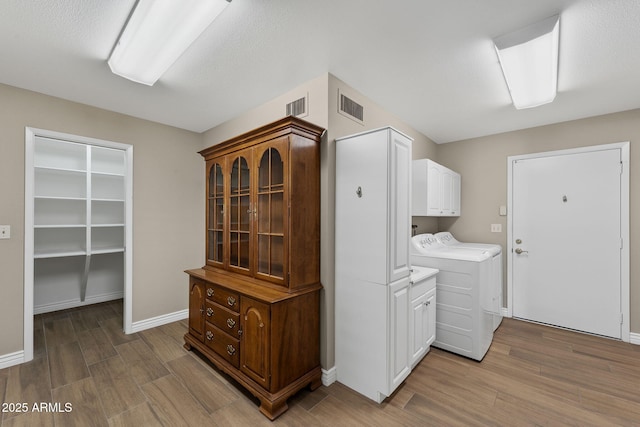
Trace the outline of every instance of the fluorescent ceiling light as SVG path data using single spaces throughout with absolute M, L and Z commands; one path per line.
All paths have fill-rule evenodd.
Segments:
M 556 95 L 557 87 L 559 32 L 559 14 L 515 32 L 494 39 L 495 46 L 505 79 L 510 92 L 513 103 L 516 109 L 521 109 L 539 106 L 553 101 Z
M 108 63 L 113 73 L 138 83 L 153 85 L 160 77 L 182 54 L 226 7 L 232 0 L 138 0 L 136 5 L 109 58 Z

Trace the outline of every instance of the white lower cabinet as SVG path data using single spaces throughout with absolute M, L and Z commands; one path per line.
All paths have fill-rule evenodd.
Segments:
M 338 381 L 379 404 L 394 391 L 410 373 L 410 350 L 409 346 L 410 328 L 410 280 L 408 276 L 387 285 L 373 284 L 369 282 L 351 278 L 341 291 L 341 298 L 336 298 L 336 372 Z
M 431 343 L 435 340 L 435 289 L 426 293 L 411 301 L 412 311 L 412 329 L 411 340 L 412 338 L 411 365 L 412 368 L 426 355 L 430 348 Z
M 410 365 L 412 370 L 428 352 L 432 343 L 435 339 L 436 313 L 436 275 L 439 270 L 420 267 L 413 267 L 410 296 L 411 300 L 410 305 L 411 309 L 409 334 L 410 338 Z
M 409 339 L 410 325 L 409 305 L 410 299 L 410 280 L 402 280 L 389 285 L 390 322 L 389 327 L 390 334 L 389 338 L 390 358 L 389 362 L 390 366 L 389 371 L 390 375 L 388 392 L 387 396 L 400 385 L 409 374 L 411 370 L 410 363 Z
M 413 267 L 414 272 L 411 276 L 393 282 L 387 286 L 373 285 L 369 282 L 351 279 L 341 292 L 342 298 L 336 300 L 336 366 L 337 380 L 367 397 L 379 403 L 392 394 L 409 375 L 414 367 L 428 352 L 431 344 L 435 338 L 435 323 L 436 275 L 439 270 L 423 267 Z

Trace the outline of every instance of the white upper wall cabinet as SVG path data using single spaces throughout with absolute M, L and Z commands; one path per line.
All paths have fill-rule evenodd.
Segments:
M 460 199 L 461 175 L 429 159 L 419 159 L 412 162 L 412 216 L 436 216 L 440 217 L 451 216 L 460 216 Z

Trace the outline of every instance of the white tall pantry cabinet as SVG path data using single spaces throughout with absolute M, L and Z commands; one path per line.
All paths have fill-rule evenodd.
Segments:
M 336 372 L 338 381 L 379 403 L 392 392 L 409 375 L 411 368 L 410 321 L 410 261 L 411 149 L 412 139 L 392 128 L 388 127 L 336 140 L 336 207 L 335 248 Z
M 126 150 L 75 142 L 36 135 L 33 139 L 33 197 L 32 201 L 33 229 L 33 293 L 35 314 L 120 298 L 124 295 L 125 260 L 125 210 L 127 171 Z

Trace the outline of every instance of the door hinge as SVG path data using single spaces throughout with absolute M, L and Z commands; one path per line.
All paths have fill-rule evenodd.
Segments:
M 623 249 L 624 247 L 624 241 L 622 237 L 620 240 L 620 249 Z
M 623 314 L 623 313 L 620 313 L 620 324 L 623 324 L 623 319 L 624 321 Z
M 620 165 L 620 173 L 622 176 L 624 169 L 624 164 L 621 160 Z

